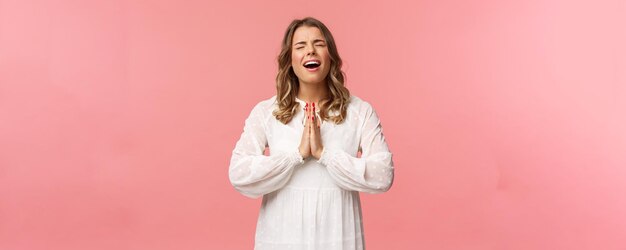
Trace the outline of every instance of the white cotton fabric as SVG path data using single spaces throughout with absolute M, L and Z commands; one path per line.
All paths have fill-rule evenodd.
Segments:
M 394 171 L 392 156 L 384 137 L 378 116 L 371 105 L 352 94 L 348 107 L 346 119 L 342 124 L 337 125 L 329 121 L 324 121 L 320 128 L 324 150 L 319 160 L 312 157 L 303 160 L 298 150 L 304 128 L 303 121 L 306 117 L 303 109 L 306 103 L 296 97 L 300 105 L 297 113 L 288 124 L 280 123 L 272 114 L 277 105 L 275 96 L 260 102 L 253 108 L 245 122 L 243 132 L 232 153 L 229 169 L 230 182 L 241 194 L 252 198 L 263 197 L 258 219 L 255 238 L 255 250 L 276 249 L 307 249 L 342 250 L 365 249 L 364 238 L 359 192 L 378 193 L 387 191 L 393 183 Z M 263 154 L 266 147 L 270 148 L 269 156 Z M 356 155 L 360 149 L 362 153 L 361 158 Z

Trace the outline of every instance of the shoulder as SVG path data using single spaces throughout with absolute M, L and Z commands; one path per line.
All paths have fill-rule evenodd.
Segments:
M 269 116 L 271 116 L 272 111 L 273 111 L 276 104 L 276 95 L 273 96 L 268 98 L 266 98 L 261 100 L 256 103 L 252 109 L 251 114 L 265 118 Z
M 353 110 L 359 114 L 365 114 L 373 111 L 373 106 L 367 101 L 357 96 L 351 94 L 350 99 L 350 103 L 348 107 Z
M 378 115 L 376 111 L 371 103 L 357 96 L 351 96 L 351 101 L 348 109 L 352 109 L 352 113 L 359 122 L 360 126 L 363 127 L 371 123 L 375 124 L 380 122 Z
M 273 96 L 262 100 L 261 100 L 255 104 L 254 110 L 255 109 L 267 110 L 272 108 L 276 102 L 276 95 Z

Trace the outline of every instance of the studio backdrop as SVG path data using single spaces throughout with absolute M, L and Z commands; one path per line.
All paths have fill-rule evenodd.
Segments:
M 0 0 L 0 250 L 208 249 L 252 249 L 260 199 L 245 198 L 230 185 L 228 177 L 229 160 L 248 113 L 257 102 L 275 95 L 276 59 L 285 29 L 293 19 L 311 16 L 323 21 L 332 31 L 344 64 L 348 90 L 375 106 L 395 163 L 395 181 L 388 193 L 362 195 L 366 249 L 490 250 L 495 249 L 626 249 L 626 45 L 626 4 L 623 0 L 463 1 L 331 1 L 214 1 L 134 0 L 83 1 L 61 0 Z

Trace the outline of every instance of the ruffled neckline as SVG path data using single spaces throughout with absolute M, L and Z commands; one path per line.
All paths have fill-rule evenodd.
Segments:
M 306 114 L 305 108 L 306 104 L 306 102 L 296 97 L 295 96 L 296 101 L 300 103 L 301 105 L 302 113 L 303 111 L 302 125 L 304 125 L 306 121 L 306 115 L 303 114 Z M 315 112 L 316 119 L 320 119 L 318 120 L 322 122 L 320 123 L 324 123 L 324 122 L 321 118 L 320 114 L 320 110 L 317 108 L 316 107 Z

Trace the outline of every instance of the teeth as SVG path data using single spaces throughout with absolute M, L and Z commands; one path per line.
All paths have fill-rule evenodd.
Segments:
M 306 62 L 305 65 L 305 66 L 314 65 L 319 65 L 319 63 L 315 61 L 308 61 L 310 62 Z

